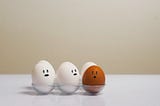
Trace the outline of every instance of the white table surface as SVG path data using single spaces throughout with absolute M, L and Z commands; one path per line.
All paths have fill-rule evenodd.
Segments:
M 75 94 L 71 95 L 61 95 L 57 90 L 53 90 L 51 94 L 47 95 L 37 95 L 34 91 L 31 86 L 31 76 L 29 75 L 0 75 L 0 106 L 33 106 L 31 105 L 38 106 L 160 106 L 160 75 L 107 75 L 108 79 L 107 84 L 103 91 L 99 95 L 95 96 L 86 95 L 86 93 L 82 92 L 82 90 L 77 91 Z

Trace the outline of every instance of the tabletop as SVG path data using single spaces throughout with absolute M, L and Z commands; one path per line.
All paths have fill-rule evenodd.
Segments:
M 38 106 L 90 106 L 160 106 L 160 75 L 107 75 L 107 83 L 103 91 L 97 95 L 88 95 L 81 89 L 79 90 L 75 93 L 71 95 L 63 95 L 56 90 L 56 89 L 51 92 L 50 94 L 46 95 L 37 95 L 37 93 L 32 89 L 31 82 L 31 75 L 0 75 L 0 105 L 3 106 L 33 106 L 31 105 Z

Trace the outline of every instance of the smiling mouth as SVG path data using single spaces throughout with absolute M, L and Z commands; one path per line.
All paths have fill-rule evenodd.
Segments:
M 48 74 L 43 75 L 46 77 L 50 75 Z
M 92 77 L 95 78 L 96 78 L 96 76 Z
M 77 73 L 72 74 L 75 75 L 77 75 Z

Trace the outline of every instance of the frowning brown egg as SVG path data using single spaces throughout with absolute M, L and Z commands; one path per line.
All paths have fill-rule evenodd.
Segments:
M 92 65 L 94 66 L 91 66 L 88 68 L 87 69 L 84 73 L 82 79 L 83 88 L 88 92 L 91 93 L 96 93 L 100 92 L 103 88 L 105 84 L 105 74 L 103 70 L 98 66 L 96 65 Z

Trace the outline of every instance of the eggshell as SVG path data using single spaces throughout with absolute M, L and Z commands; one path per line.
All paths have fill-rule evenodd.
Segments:
M 70 94 L 75 92 L 79 87 L 80 79 L 80 75 L 78 70 L 76 66 L 70 62 L 65 62 L 61 64 L 57 71 L 57 81 L 58 87 L 63 93 Z
M 84 88 L 87 92 L 94 93 L 98 93 L 101 89 L 102 91 L 103 86 L 104 88 L 105 82 L 105 74 L 103 70 L 98 66 L 91 66 L 84 72 L 83 76 L 82 81 Z
M 82 77 L 84 73 L 87 69 L 88 68 L 91 66 L 96 65 L 94 62 L 89 62 L 85 63 L 82 67 L 81 71 L 81 75 Z
M 35 66 L 32 72 L 32 84 L 35 90 L 39 93 L 43 94 L 47 93 L 46 94 L 50 92 L 53 88 L 55 78 L 56 74 L 55 76 L 55 71 L 51 64 L 47 61 L 46 60 L 42 60 L 38 62 Z

